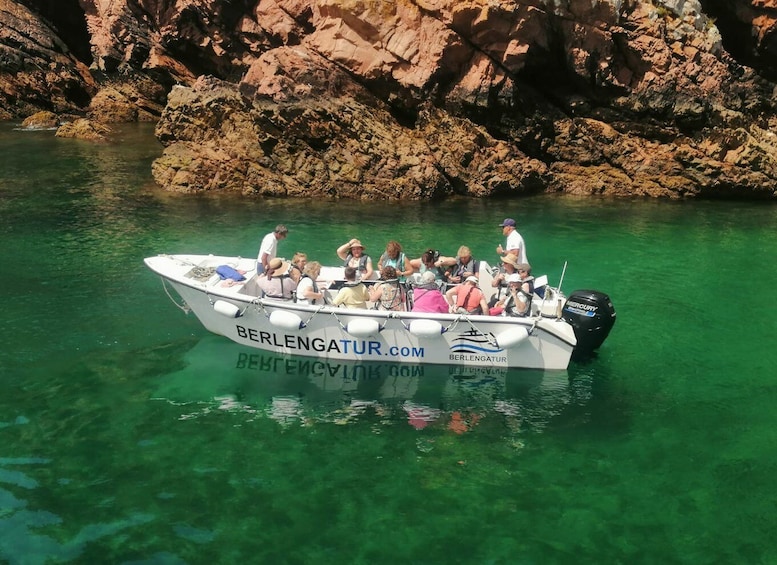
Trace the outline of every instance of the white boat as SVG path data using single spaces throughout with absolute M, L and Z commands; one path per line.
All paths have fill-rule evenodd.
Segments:
M 562 370 L 566 369 L 574 353 L 587 353 L 599 348 L 615 322 L 615 313 L 608 295 L 593 291 L 575 291 L 567 297 L 547 284 L 547 277 L 539 277 L 536 282 L 531 315 L 526 317 L 423 313 L 341 308 L 327 304 L 318 306 L 262 297 L 256 284 L 255 259 L 208 255 L 161 255 L 144 259 L 146 265 L 161 277 L 168 296 L 184 311 L 192 311 L 208 330 L 244 345 L 272 352 L 334 360 Z M 226 285 L 215 269 L 225 265 L 245 273 L 245 281 Z M 321 285 L 344 280 L 343 267 L 323 267 L 319 276 Z M 493 292 L 490 266 L 481 261 L 480 286 L 488 298 Z M 169 293 L 170 286 L 181 297 L 182 305 Z M 331 299 L 336 292 L 334 283 L 326 291 Z

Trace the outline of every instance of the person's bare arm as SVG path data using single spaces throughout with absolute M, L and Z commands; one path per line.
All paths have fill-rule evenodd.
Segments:
M 380 283 L 372 286 L 368 291 L 369 301 L 373 302 L 377 302 L 381 298 L 382 294 L 382 283 Z
M 346 259 L 351 246 L 351 245 L 357 241 L 355 238 L 353 238 L 337 248 L 336 252 L 338 256 L 342 261 Z
M 372 264 L 372 260 L 369 256 L 365 264 L 366 269 L 362 277 L 365 280 L 371 280 L 373 276 L 374 272 L 374 270 Z
M 404 267 L 404 271 L 398 274 L 405 276 L 409 276 L 413 274 L 414 271 L 409 259 L 405 255 Z

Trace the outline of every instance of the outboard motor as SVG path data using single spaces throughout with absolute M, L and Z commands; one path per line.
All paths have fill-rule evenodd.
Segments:
M 574 354 L 589 354 L 601 346 L 615 323 L 616 315 L 612 302 L 606 294 L 597 291 L 587 290 L 576 290 L 570 294 L 562 309 L 562 318 L 573 327 L 577 342 Z

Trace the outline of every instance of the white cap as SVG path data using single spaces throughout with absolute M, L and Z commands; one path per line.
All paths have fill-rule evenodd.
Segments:
M 468 276 L 465 280 L 465 282 L 472 282 L 476 284 L 480 283 L 479 282 L 478 278 L 474 276 Z
M 507 283 L 518 283 L 522 282 L 522 280 L 519 274 L 515 273 L 510 275 L 506 278 Z

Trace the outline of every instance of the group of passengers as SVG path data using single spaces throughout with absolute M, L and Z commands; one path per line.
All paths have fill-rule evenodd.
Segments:
M 500 255 L 501 265 L 494 273 L 491 285 L 497 289 L 489 304 L 479 285 L 479 265 L 467 246 L 461 246 L 455 257 L 442 256 L 437 250 L 429 249 L 416 259 L 409 259 L 397 241 L 389 241 L 378 260 L 376 269 L 363 244 L 355 238 L 339 246 L 335 252 L 343 262 L 345 280 L 331 304 L 348 308 L 367 308 L 369 302 L 378 310 L 523 316 L 529 315 L 534 286 L 523 240 L 517 231 L 515 221 L 508 218 L 500 225 L 506 238 L 506 246 L 498 245 L 496 251 Z M 289 229 L 279 224 L 274 231 L 264 237 L 257 261 L 257 283 L 263 296 L 322 306 L 327 302 L 326 292 L 317 283 L 321 270 L 321 263 L 307 260 L 306 254 L 297 252 L 289 262 L 276 257 L 278 241 L 286 237 Z M 374 280 L 377 272 L 379 278 L 369 288 L 365 282 Z

